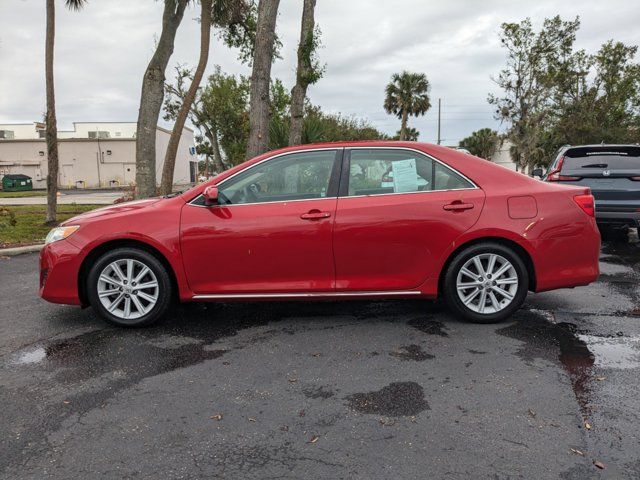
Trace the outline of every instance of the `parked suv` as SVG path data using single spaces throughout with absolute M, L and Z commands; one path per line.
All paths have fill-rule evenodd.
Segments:
M 640 145 L 603 145 L 566 146 L 561 149 L 545 175 L 539 168 L 534 174 L 543 177 L 543 181 L 589 187 L 596 201 L 596 220 L 600 228 L 626 234 L 629 227 L 638 227 L 640 223 Z

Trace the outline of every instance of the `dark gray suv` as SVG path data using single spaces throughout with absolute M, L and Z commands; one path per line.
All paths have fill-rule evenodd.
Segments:
M 621 233 L 626 233 L 629 227 L 638 227 L 640 223 L 640 145 L 602 145 L 562 146 L 545 175 L 540 168 L 533 173 L 542 177 L 543 181 L 554 182 L 590 187 L 596 202 L 596 221 L 601 228 L 615 229 Z

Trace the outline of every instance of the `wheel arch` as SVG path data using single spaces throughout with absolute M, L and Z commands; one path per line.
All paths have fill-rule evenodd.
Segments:
M 175 298 L 179 298 L 179 289 L 176 274 L 171 264 L 165 256 L 155 247 L 145 242 L 135 239 L 117 239 L 107 241 L 96 246 L 86 255 L 80 267 L 78 277 L 78 293 L 82 307 L 89 305 L 87 293 L 87 279 L 91 267 L 100 256 L 109 251 L 118 248 L 135 248 L 146 252 L 152 255 L 160 261 L 167 271 L 171 280 L 171 287 Z
M 494 236 L 486 236 L 472 239 L 463 243 L 453 250 L 448 256 L 440 272 L 438 282 L 438 296 L 442 295 L 444 278 L 447 270 L 450 264 L 459 253 L 468 247 L 484 243 L 496 243 L 512 249 L 521 259 L 527 269 L 529 284 L 529 291 L 535 291 L 536 287 L 536 277 L 535 266 L 532 258 L 528 251 L 521 245 L 515 241 L 504 237 Z

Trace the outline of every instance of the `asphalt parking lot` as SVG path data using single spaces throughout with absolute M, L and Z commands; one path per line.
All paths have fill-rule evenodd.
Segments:
M 369 302 L 193 304 L 176 308 L 170 319 L 159 327 L 129 331 L 105 326 L 90 310 L 48 304 L 37 297 L 37 254 L 0 259 L 0 475 L 4 478 L 377 478 L 571 478 L 640 478 L 640 243 L 635 235 L 629 241 L 603 244 L 600 281 L 588 287 L 529 295 L 525 307 L 507 323 L 486 326 L 460 323 L 438 304 L 414 301 Z

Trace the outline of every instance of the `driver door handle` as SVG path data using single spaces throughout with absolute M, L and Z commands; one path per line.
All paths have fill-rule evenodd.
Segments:
M 301 219 L 306 220 L 318 220 L 331 217 L 331 213 L 326 211 L 323 212 L 318 210 L 312 210 L 308 212 L 301 215 L 300 216 Z

